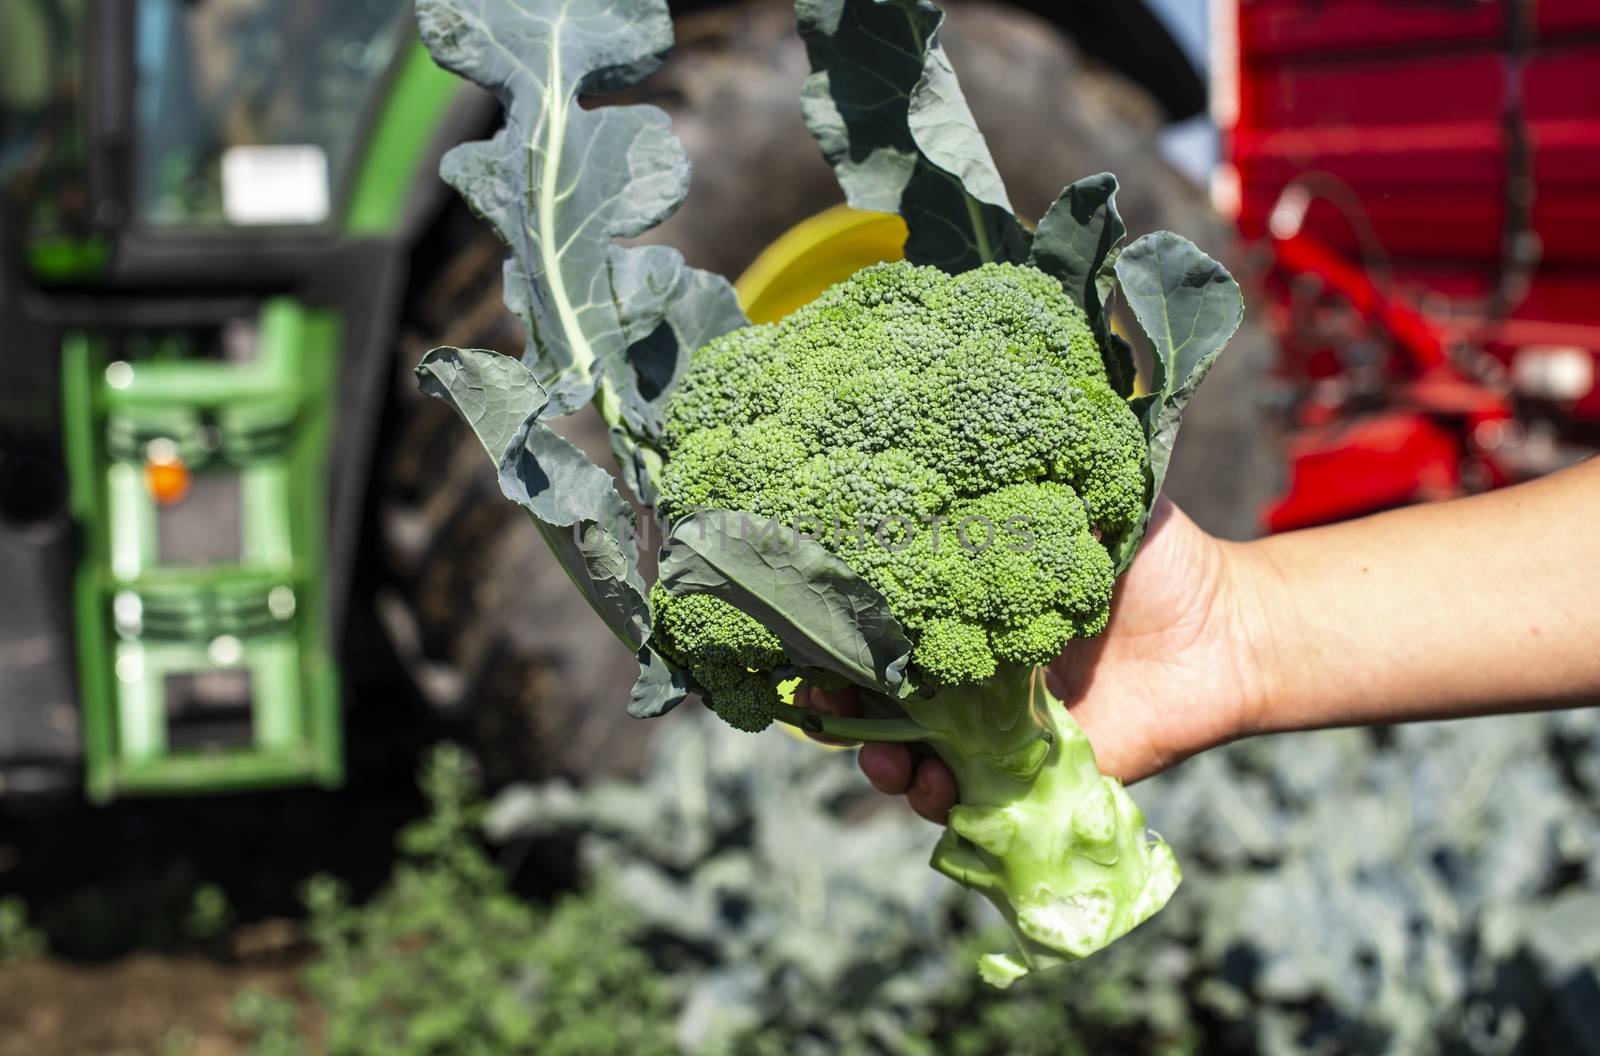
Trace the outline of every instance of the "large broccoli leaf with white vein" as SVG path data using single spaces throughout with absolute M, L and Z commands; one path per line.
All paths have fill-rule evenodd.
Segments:
M 745 323 L 726 280 L 688 266 L 670 247 L 621 247 L 614 240 L 641 234 L 674 212 L 688 191 L 689 163 L 663 111 L 646 105 L 579 107 L 578 95 L 630 87 L 658 67 L 673 38 L 665 0 L 419 0 L 417 11 L 423 39 L 439 64 L 494 91 L 506 109 L 506 125 L 490 140 L 459 145 L 445 156 L 440 173 L 498 232 L 510 251 L 505 267 L 506 303 L 524 322 L 529 338 L 522 358 L 549 395 L 546 418 L 570 413 L 599 393 L 606 420 L 645 440 L 657 433 L 660 409 L 687 344 L 691 345 Z M 630 346 L 643 346 L 646 353 L 630 355 Z
M 577 96 L 629 88 L 657 68 L 673 39 L 665 0 L 417 0 L 422 38 L 439 64 L 495 92 L 505 108 L 506 124 L 491 140 L 464 144 L 446 154 L 440 173 L 497 231 L 509 251 L 505 265 L 505 299 L 528 333 L 520 375 L 488 352 L 438 348 L 419 367 L 425 392 L 446 400 L 472 424 L 497 466 L 503 491 L 526 509 L 570 577 L 619 638 L 638 654 L 643 675 L 629 710 L 658 715 L 683 699 L 684 677 L 645 646 L 649 631 L 632 514 L 605 472 L 537 420 L 571 413 L 593 398 L 606 422 L 617 459 L 640 501 L 652 504 L 661 460 L 651 441 L 659 435 L 662 409 L 692 348 L 745 322 L 731 287 L 723 277 L 686 266 L 678 251 L 662 246 L 627 247 L 615 240 L 640 234 L 673 213 L 687 192 L 690 165 L 663 112 L 651 106 L 581 107 Z

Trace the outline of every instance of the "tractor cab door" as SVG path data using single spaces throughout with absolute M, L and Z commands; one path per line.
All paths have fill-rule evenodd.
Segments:
M 418 48 L 408 0 L 9 0 L 0 6 L 0 231 L 11 293 L 0 292 L 0 369 L 23 390 L 0 407 L 0 463 L 39 457 L 66 477 L 67 528 L 15 554 L 0 546 L 0 575 L 15 583 L 6 566 L 39 568 L 46 549 L 65 572 L 22 612 L 70 611 L 71 647 L 55 650 L 75 695 L 24 724 L 58 731 L 48 751 L 0 726 L 0 778 L 21 751 L 32 765 L 61 748 L 62 714 L 90 795 L 98 800 L 133 792 L 192 792 L 341 778 L 340 717 L 331 642 L 339 614 L 328 573 L 339 496 L 360 495 L 359 481 L 340 483 L 336 452 L 360 462 L 374 352 L 381 370 L 404 259 L 383 231 L 353 238 L 345 222 L 378 142 L 411 144 L 413 162 L 443 107 L 437 92 L 412 114 L 421 135 L 398 136 L 394 92 L 416 90 Z M 37 711 L 0 669 L 0 708 L 13 726 Z M 61 637 L 63 620 L 51 627 L 0 625 L 0 638 Z M 395 183 L 413 180 L 415 164 L 387 174 Z

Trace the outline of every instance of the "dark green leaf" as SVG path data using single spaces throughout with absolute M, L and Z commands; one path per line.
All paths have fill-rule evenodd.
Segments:
M 634 718 L 655 718 L 670 711 L 683 701 L 691 689 L 688 674 L 647 645 L 636 654 L 641 671 L 630 696 L 628 711 Z
M 1101 348 L 1109 379 L 1116 390 L 1125 397 L 1133 391 L 1134 367 L 1131 349 L 1110 330 L 1111 298 L 1115 289 L 1113 271 L 1116 249 L 1127 231 L 1114 203 L 1118 184 L 1111 173 L 1101 173 L 1070 184 L 1041 219 L 1033 240 L 1031 264 L 1059 279 L 1067 291 L 1084 310 Z
M 989 151 L 973 119 L 938 37 L 944 16 L 929 0 L 796 0 L 796 12 L 813 71 L 802 91 L 802 111 L 851 204 L 861 209 L 902 214 L 910 232 L 904 251 L 910 260 L 958 273 L 990 261 L 1023 262 L 1028 256 L 1029 234 L 1016 219 Z
M 664 247 L 626 247 L 615 242 L 652 228 L 676 209 L 687 191 L 690 165 L 662 110 L 640 105 L 584 109 L 575 102 L 580 92 L 614 91 L 633 85 L 656 68 L 673 40 L 665 0 L 519 0 L 418 0 L 418 16 L 423 38 L 438 63 L 496 92 L 506 110 L 506 124 L 492 140 L 460 145 L 446 155 L 440 171 L 478 213 L 493 223 L 510 250 L 506 268 L 506 304 L 523 319 L 529 337 L 523 359 L 550 396 L 545 416 L 568 414 L 603 388 L 601 405 L 609 423 L 647 439 L 657 432 L 661 404 L 673 378 L 661 369 L 680 360 L 655 348 L 633 357 L 629 345 L 652 337 L 666 318 L 669 336 L 708 337 L 743 323 L 725 279 L 687 268 L 678 252 Z M 694 328 L 671 322 L 686 315 L 698 320 Z
M 758 620 L 780 639 L 794 664 L 836 672 L 860 685 L 895 693 L 903 682 L 910 644 L 881 593 L 813 539 L 759 515 L 733 511 L 708 510 L 691 515 L 674 525 L 661 554 L 661 584 L 674 593 L 705 593 L 725 600 Z
M 691 352 L 714 337 L 746 324 L 732 287 L 720 277 L 701 270 L 678 268 L 676 251 L 650 245 L 629 258 L 629 265 L 616 271 L 611 279 L 622 308 L 621 319 L 627 343 L 628 370 L 618 375 L 622 423 L 611 420 L 610 441 L 618 463 L 642 505 L 655 505 L 662 458 L 649 438 L 659 436 L 663 407 Z
M 649 615 L 639 570 L 633 510 L 617 493 L 611 476 L 590 461 L 580 450 L 539 422 L 547 396 L 530 371 L 516 360 L 490 351 L 441 348 L 430 351 L 417 369 L 422 391 L 449 403 L 465 418 L 498 466 L 501 491 L 524 508 L 573 581 L 595 609 L 632 652 L 641 649 L 648 635 Z
M 1162 486 L 1183 413 L 1191 396 L 1243 318 L 1243 301 L 1238 285 L 1226 269 L 1185 239 L 1169 232 L 1158 232 L 1136 240 L 1121 253 L 1114 266 L 1122 293 L 1151 343 L 1154 354 L 1154 372 L 1149 393 L 1132 401 L 1141 417 L 1149 446 L 1151 480 L 1147 499 L 1152 506 Z M 1142 529 L 1120 543 L 1119 565 L 1126 566 L 1138 544 Z

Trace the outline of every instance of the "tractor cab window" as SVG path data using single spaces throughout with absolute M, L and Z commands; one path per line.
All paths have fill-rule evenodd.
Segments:
M 84 0 L 5 0 L 0 3 L 0 194 L 9 210 L 21 211 L 26 229 L 34 235 L 59 235 L 82 230 L 89 225 L 81 99 L 84 91 Z
M 409 24 L 410 0 L 139 0 L 137 10 L 135 208 L 141 224 L 157 227 L 315 224 L 328 219 L 361 141 L 363 120 Z

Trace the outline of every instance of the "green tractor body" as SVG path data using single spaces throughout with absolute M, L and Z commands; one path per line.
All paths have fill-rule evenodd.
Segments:
M 416 40 L 409 2 L 192 4 L 171 0 L 93 3 L 15 0 L 0 20 L 0 284 L 0 517 L 0 596 L 0 792 L 46 791 L 79 781 L 96 801 L 128 793 L 212 791 L 341 779 L 339 680 L 331 643 L 346 606 L 347 579 L 327 572 L 351 562 L 411 245 L 446 200 L 435 170 L 442 149 L 483 128 L 493 106 L 434 65 Z

